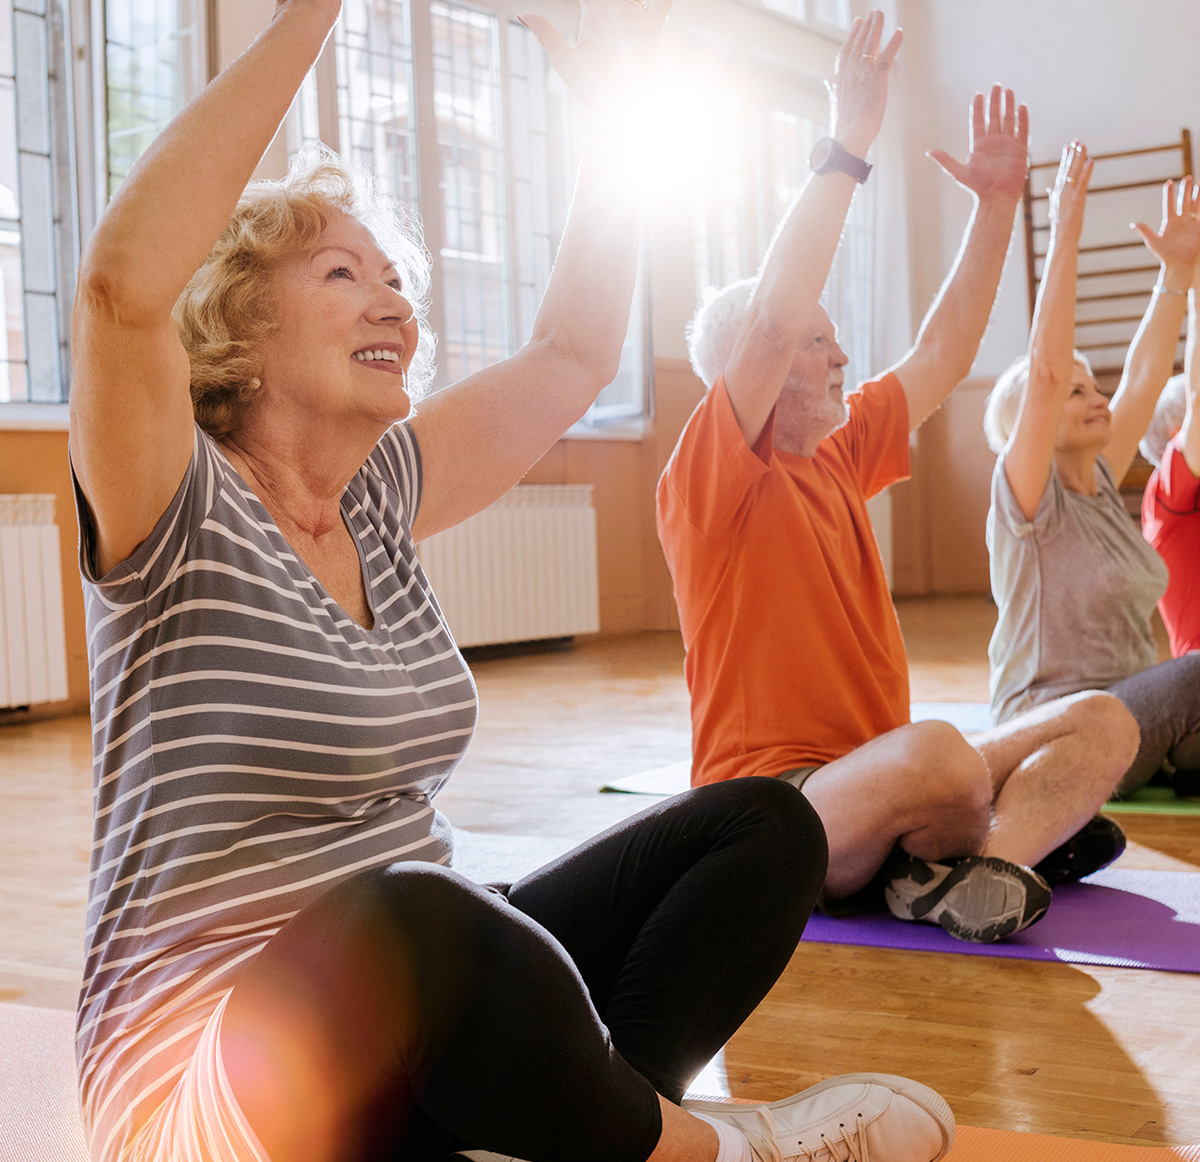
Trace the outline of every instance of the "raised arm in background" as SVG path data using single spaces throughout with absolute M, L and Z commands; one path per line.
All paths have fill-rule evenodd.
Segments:
M 1083 222 L 1087 190 L 1093 166 L 1085 147 L 1077 141 L 1065 147 L 1049 202 L 1050 238 L 1031 328 L 1029 377 L 1017 420 L 1005 451 L 1005 476 L 1025 517 L 1032 519 L 1049 478 L 1060 419 L 1074 380 L 1074 325 L 1079 239 Z
M 765 258 L 748 310 L 725 370 L 725 385 L 742 433 L 751 446 L 757 441 L 778 399 L 797 350 L 811 326 L 811 311 L 817 304 L 829 274 L 856 185 L 855 178 L 841 171 L 814 175 L 783 218 Z M 834 78 L 830 81 L 832 137 L 853 155 L 862 159 L 880 130 L 887 99 L 888 73 L 903 38 L 899 29 L 882 49 L 883 15 L 875 10 L 864 21 L 857 18 L 837 58 Z
M 1172 180 L 1165 183 L 1163 191 L 1163 214 L 1161 230 L 1156 234 L 1145 222 L 1133 225 L 1161 266 L 1156 288 L 1127 354 L 1120 384 L 1111 404 L 1111 435 L 1105 454 L 1116 480 L 1121 481 L 1132 463 L 1139 443 L 1152 419 L 1157 400 L 1173 372 L 1180 328 L 1186 311 L 1188 290 L 1200 250 L 1200 186 L 1189 176 L 1184 178 L 1177 191 Z
M 1186 464 L 1193 475 L 1200 477 L 1200 353 L 1199 347 L 1200 311 L 1196 300 L 1200 297 L 1200 260 L 1193 271 L 1193 282 L 1189 298 L 1189 313 L 1188 334 L 1185 359 L 1185 413 L 1178 439 Z
M 511 357 L 421 401 L 413 422 L 422 450 L 424 489 L 414 531 L 418 540 L 471 516 L 508 490 L 587 409 L 616 375 L 627 328 L 637 262 L 639 184 L 635 166 L 645 113 L 642 96 L 648 92 L 658 35 L 672 0 L 650 0 L 646 8 L 626 0 L 584 0 L 577 44 L 570 48 L 546 18 L 523 16 L 584 111 L 588 126 L 586 144 L 567 225 L 529 343 Z
M 132 169 L 101 218 L 83 254 L 73 317 L 73 379 L 70 406 L 71 460 L 97 528 L 96 566 L 103 573 L 130 554 L 150 533 L 180 485 L 190 457 L 194 431 L 188 359 L 170 315 L 177 298 L 211 250 L 337 19 L 341 0 L 278 0 L 271 23 L 250 47 L 173 120 Z
M 942 150 L 933 151 L 928 155 L 974 198 L 974 207 L 952 269 L 926 315 L 914 346 L 893 369 L 901 381 L 908 402 L 910 429 L 916 429 L 969 373 L 991 313 L 1011 238 L 1015 210 L 1022 197 L 1027 163 L 1028 117 L 1026 107 L 1015 103 L 1013 92 L 994 85 L 986 105 L 982 93 L 974 96 L 969 117 L 969 148 L 967 160 L 961 164 Z

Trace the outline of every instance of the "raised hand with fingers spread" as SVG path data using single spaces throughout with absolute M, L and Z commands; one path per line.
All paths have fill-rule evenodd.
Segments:
M 1200 184 L 1191 175 L 1183 177 L 1177 188 L 1174 180 L 1168 180 L 1163 187 L 1163 210 L 1161 227 L 1157 233 L 1145 222 L 1132 223 L 1132 227 L 1163 266 L 1163 275 L 1173 275 L 1170 279 L 1160 278 L 1160 283 L 1171 293 L 1186 294 L 1197 260 L 1200 256 Z
M 903 39 L 903 30 L 896 29 L 885 46 L 881 47 L 884 17 L 877 9 L 864 18 L 857 18 L 838 55 L 834 76 L 826 82 L 830 94 L 832 137 L 857 156 L 863 157 L 880 130 L 887 100 L 889 73 Z
M 982 199 L 996 198 L 1014 200 L 1021 198 L 1027 166 L 1028 114 L 1025 104 L 1016 104 L 1013 91 L 995 84 L 986 103 L 982 93 L 975 94 L 970 111 L 968 156 L 965 162 L 959 162 L 944 150 L 933 150 L 926 154 L 960 185 Z

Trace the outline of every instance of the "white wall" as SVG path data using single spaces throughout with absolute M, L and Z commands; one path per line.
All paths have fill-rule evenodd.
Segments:
M 966 116 L 971 95 L 997 81 L 1013 88 L 1030 109 L 1032 158 L 1038 162 L 1054 159 L 1064 143 L 1077 135 L 1095 153 L 1175 141 L 1184 126 L 1200 133 L 1200 3 L 1193 0 L 897 0 L 903 28 L 910 161 L 909 186 L 912 311 L 919 320 L 954 256 L 970 203 L 923 153 L 938 146 L 963 157 L 966 146 Z M 995 375 L 1025 348 L 1029 330 L 1022 235 L 1017 232 L 989 331 L 976 364 L 975 375 Z M 1157 227 L 1161 202 L 1150 190 L 1143 216 Z

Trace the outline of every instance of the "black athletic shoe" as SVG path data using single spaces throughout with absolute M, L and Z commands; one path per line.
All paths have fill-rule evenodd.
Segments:
M 1118 824 L 1104 815 L 1097 815 L 1073 836 L 1035 865 L 1034 870 L 1052 886 L 1069 881 L 1076 881 L 1111 864 L 1122 854 L 1126 846 L 1125 834 Z
M 897 846 L 885 867 L 890 879 L 884 893 L 889 910 L 899 919 L 923 921 L 939 925 L 951 936 L 969 942 L 991 943 L 1028 927 L 1043 916 L 1052 900 L 1049 885 L 1034 870 L 997 857 L 970 856 L 948 865 L 917 859 Z

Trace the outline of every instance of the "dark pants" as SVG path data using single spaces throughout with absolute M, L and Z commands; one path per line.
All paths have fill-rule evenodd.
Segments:
M 1192 653 L 1150 667 L 1109 687 L 1109 692 L 1117 696 L 1138 722 L 1141 729 L 1141 743 L 1135 760 L 1118 787 L 1118 794 L 1129 794 L 1146 784 L 1166 763 L 1182 771 L 1200 771 L 1200 653 Z
M 334 888 L 287 923 L 237 981 L 223 1022 L 222 1043 L 233 1091 L 275 1162 L 327 1157 L 350 1162 L 419 1162 L 468 1143 L 535 1162 L 645 1162 L 662 1133 L 657 1094 L 678 1103 L 690 1079 L 723 1045 L 769 990 L 795 949 L 824 877 L 827 854 L 822 824 L 801 793 L 776 779 L 752 777 L 690 791 L 639 813 L 500 893 L 436 865 L 408 862 L 359 874 Z M 321 1078 L 320 1101 L 310 1101 L 302 1077 Z M 287 1131 L 272 1132 L 284 1110 Z

